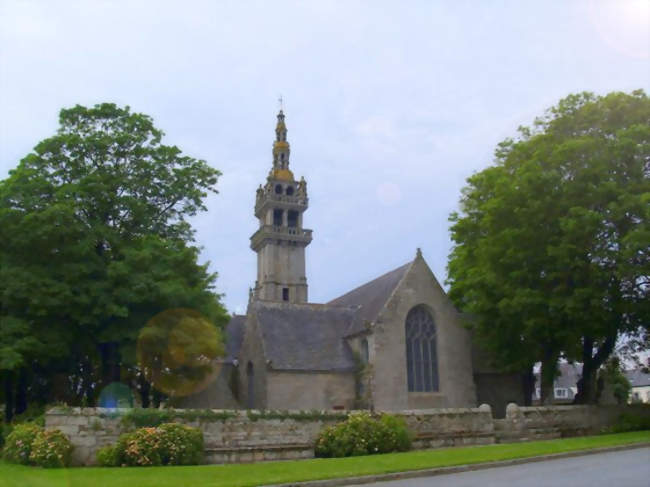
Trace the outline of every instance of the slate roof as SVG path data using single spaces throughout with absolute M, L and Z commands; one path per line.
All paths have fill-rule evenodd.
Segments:
M 393 270 L 329 302 L 328 306 L 337 306 L 358 307 L 358 318 L 345 333 L 345 336 L 353 335 L 362 331 L 365 329 L 365 323 L 375 321 L 378 315 L 396 287 L 405 275 L 411 264 L 410 262 Z
M 342 338 L 345 332 L 357 318 L 357 310 L 352 308 L 310 304 L 293 304 L 259 301 L 251 307 L 257 319 L 265 355 L 270 367 L 277 370 L 332 371 L 354 371 L 355 365 L 352 353 L 348 345 Z
M 650 386 L 650 373 L 644 372 L 644 369 L 633 369 L 635 370 L 626 371 L 625 375 L 632 387 L 641 387 Z
M 225 332 L 225 358 L 226 362 L 230 363 L 237 358 L 243 341 L 244 333 L 244 327 L 246 319 L 246 315 L 233 315 L 226 327 Z

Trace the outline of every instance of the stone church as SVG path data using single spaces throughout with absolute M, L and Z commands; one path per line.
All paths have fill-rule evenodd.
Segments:
M 303 216 L 309 205 L 306 180 L 297 180 L 289 167 L 290 152 L 284 115 L 281 109 L 277 117 L 272 166 L 264 184 L 257 189 L 254 211 L 260 226 L 250 239 L 252 250 L 257 253 L 257 279 L 251 291 L 246 315 L 234 315 L 227 327 L 226 357 L 216 380 L 204 390 L 184 400 L 183 405 L 189 407 L 278 409 L 342 409 L 369 408 L 388 411 L 453 407 L 474 407 L 481 403 L 490 403 L 499 413 L 508 401 L 521 403 L 522 395 L 519 377 L 490 370 L 487 360 L 473 348 L 470 333 L 462 324 L 462 317 L 451 302 L 418 249 L 413 260 L 324 304 L 309 303 L 306 273 L 305 250 L 312 240 L 312 231 L 303 226 Z

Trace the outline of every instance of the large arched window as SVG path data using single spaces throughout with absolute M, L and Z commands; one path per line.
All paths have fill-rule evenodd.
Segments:
M 406 353 L 408 388 L 408 392 L 430 392 L 439 390 L 438 369 L 436 347 L 436 329 L 431 314 L 424 306 L 420 305 L 410 309 L 406 319 Z

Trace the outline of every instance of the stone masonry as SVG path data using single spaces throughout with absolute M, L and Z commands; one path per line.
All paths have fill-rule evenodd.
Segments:
M 623 412 L 650 416 L 650 408 L 639 406 L 576 406 L 520 407 L 510 403 L 504 420 L 494 420 L 490 407 L 418 410 L 395 413 L 405 419 L 414 436 L 413 447 L 417 449 L 451 446 L 472 445 L 554 438 L 597 433 L 614 424 Z M 232 411 L 227 419 L 204 421 L 179 421 L 201 429 L 204 435 L 206 454 L 205 461 L 212 464 L 307 458 L 314 457 L 313 447 L 316 437 L 323 427 L 336 423 L 334 419 L 316 419 L 309 415 L 299 419 L 254 417 L 245 411 Z M 46 413 L 46 429 L 60 429 L 74 444 L 73 465 L 94 465 L 97 450 L 105 445 L 115 443 L 120 434 L 130 430 L 120 419 L 129 411 L 101 408 L 53 408 Z M 301 412 L 293 411 L 284 414 L 298 416 Z

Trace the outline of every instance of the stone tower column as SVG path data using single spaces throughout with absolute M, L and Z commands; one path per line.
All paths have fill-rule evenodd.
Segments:
M 287 141 L 287 132 L 284 113 L 281 109 L 277 116 L 276 137 L 273 146 L 273 164 L 264 186 L 260 185 L 257 191 L 255 209 L 255 215 L 259 221 L 259 229 L 251 236 L 251 247 L 258 255 L 257 278 L 254 293 L 256 298 L 264 300 L 297 303 L 307 302 L 308 298 L 305 264 L 305 247 L 312 241 L 312 231 L 302 228 L 302 214 L 308 207 L 307 187 L 304 178 L 297 182 L 289 168 L 290 145 Z

